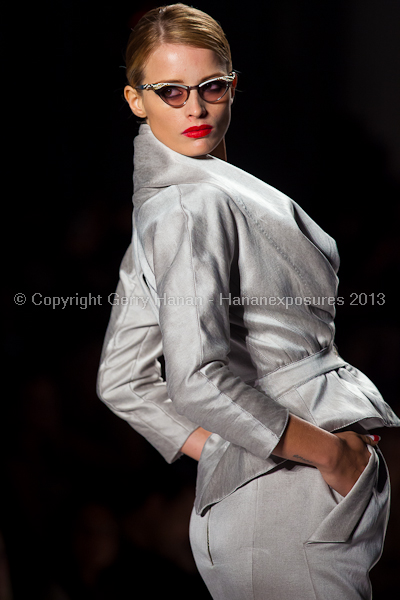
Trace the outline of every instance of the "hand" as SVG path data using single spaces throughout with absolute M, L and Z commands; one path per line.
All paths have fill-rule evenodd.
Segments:
M 347 495 L 367 465 L 370 455 L 367 445 L 376 446 L 380 440 L 379 436 L 374 436 L 374 440 L 368 435 L 363 435 L 350 431 L 335 434 L 324 430 L 290 413 L 286 428 L 272 454 L 282 458 L 292 460 L 318 468 L 327 484 L 343 496 Z
M 318 467 L 327 484 L 343 496 L 347 495 L 354 485 L 367 465 L 370 457 L 370 453 L 367 447 L 368 444 L 373 447 L 377 445 L 380 439 L 379 436 L 374 436 L 374 439 L 367 435 L 363 435 L 350 431 L 335 434 L 340 441 L 338 455 L 333 468 L 329 468 Z

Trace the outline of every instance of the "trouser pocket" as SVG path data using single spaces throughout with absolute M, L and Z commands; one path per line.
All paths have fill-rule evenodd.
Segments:
M 346 542 L 350 537 L 353 531 L 365 510 L 377 485 L 379 460 L 375 450 L 369 447 L 371 453 L 368 464 L 351 490 L 335 507 L 324 519 L 307 541 L 307 543 L 322 542 Z
M 324 600 L 328 597 L 332 600 L 366 600 L 371 598 L 371 586 L 368 574 L 370 569 L 376 564 L 382 552 L 389 513 L 390 484 L 384 459 L 380 453 L 370 447 L 371 456 L 367 466 L 351 490 L 325 517 L 304 544 L 304 548 L 310 574 L 317 600 Z

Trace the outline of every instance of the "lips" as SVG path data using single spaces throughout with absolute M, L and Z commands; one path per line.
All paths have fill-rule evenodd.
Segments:
M 203 137 L 207 135 L 212 131 L 213 127 L 210 125 L 205 124 L 203 125 L 191 127 L 184 131 L 182 134 L 188 137 L 194 138 L 198 138 Z

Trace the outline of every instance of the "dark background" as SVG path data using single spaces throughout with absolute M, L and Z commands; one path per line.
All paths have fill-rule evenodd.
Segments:
M 111 308 L 106 298 L 116 288 L 119 264 L 131 236 L 132 142 L 138 126 L 123 99 L 125 45 L 140 12 L 158 4 L 116 0 L 110 3 L 60 0 L 54 3 L 18 4 L 12 18 L 4 20 L 3 60 L 14 77 L 3 88 L 14 109 L 3 111 L 3 130 L 13 133 L 4 150 L 14 163 L 3 175 L 11 178 L 11 187 L 2 189 L 7 215 L 3 223 L 5 301 L 2 337 L 6 359 L 3 378 L 2 477 L 0 528 L 0 598 L 10 599 L 6 589 L 12 587 L 14 600 L 39 598 L 46 600 L 157 598 L 165 592 L 176 598 L 209 598 L 193 567 L 186 531 L 193 497 L 195 463 L 186 457 L 169 467 L 143 439 L 109 411 L 96 397 L 95 382 L 101 347 Z M 228 160 L 292 196 L 337 242 L 342 261 L 339 292 L 345 303 L 337 309 L 337 344 L 343 357 L 365 372 L 379 387 L 390 405 L 399 413 L 400 326 L 398 321 L 400 144 L 399 96 L 400 78 L 400 3 L 395 0 L 268 0 L 259 4 L 199 1 L 193 5 L 209 13 L 221 23 L 231 44 L 234 67 L 240 74 L 231 127 L 227 136 Z M 399 567 L 400 499 L 399 437 L 396 430 L 383 430 L 381 445 L 392 473 L 393 505 L 384 555 L 372 574 L 376 600 L 397 598 L 397 575 Z M 33 293 L 44 296 L 101 297 L 102 305 L 57 307 L 32 304 Z M 16 293 L 25 293 L 26 303 L 18 307 L 13 300 Z M 384 294 L 384 304 L 378 304 L 378 294 Z

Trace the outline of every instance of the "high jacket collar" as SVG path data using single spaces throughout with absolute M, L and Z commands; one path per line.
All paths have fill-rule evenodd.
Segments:
M 159 188 L 182 183 L 190 183 L 198 180 L 202 173 L 210 175 L 209 168 L 212 163 L 221 161 L 209 155 L 204 158 L 200 159 L 185 156 L 174 151 L 158 140 L 153 134 L 149 125 L 142 124 L 134 141 L 134 190 L 135 194 L 143 188 Z
M 325 280 L 322 274 L 325 270 L 328 281 L 334 282 L 339 260 L 335 242 L 293 201 L 281 192 L 250 174 L 224 161 L 208 155 L 203 159 L 191 158 L 173 151 L 156 138 L 148 125 L 141 125 L 139 133 L 134 142 L 134 192 L 133 201 L 135 214 L 139 211 L 144 202 L 156 194 L 160 188 L 183 184 L 200 184 L 206 182 L 218 187 L 229 196 L 253 226 L 261 230 L 286 257 L 293 256 L 293 248 L 303 248 L 304 257 L 310 251 L 318 253 L 320 265 L 319 278 L 323 290 L 322 284 Z M 307 264 L 296 266 L 296 271 L 300 273 L 303 281 L 310 279 L 307 289 L 316 289 L 315 273 L 310 271 Z
M 134 141 L 134 173 L 133 177 L 134 191 L 133 201 L 135 209 L 139 209 L 145 200 L 155 193 L 150 190 L 176 185 L 207 182 L 223 188 L 226 192 L 232 191 L 234 195 L 242 193 L 248 194 L 250 190 L 268 197 L 271 204 L 277 207 L 281 204 L 283 195 L 272 187 L 246 172 L 231 164 L 210 155 L 200 159 L 185 156 L 170 149 L 156 138 L 147 124 L 142 124 Z

